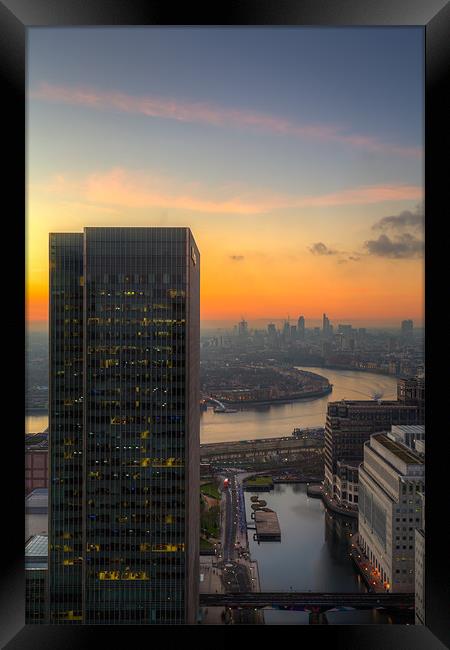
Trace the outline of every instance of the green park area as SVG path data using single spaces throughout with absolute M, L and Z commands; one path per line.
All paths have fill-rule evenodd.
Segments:
M 220 504 L 208 501 L 209 499 L 213 499 L 220 501 L 221 495 L 217 487 L 214 483 L 211 482 L 201 485 L 200 490 L 200 550 L 206 551 L 214 549 L 214 545 L 209 539 L 216 539 L 220 538 Z
M 207 539 L 211 537 L 216 538 L 220 537 L 220 506 L 212 506 L 208 508 L 204 501 L 202 499 L 201 508 L 201 516 L 200 520 L 201 536 Z
M 221 496 L 216 485 L 213 483 L 208 483 L 201 485 L 200 489 L 201 493 L 207 496 L 215 499 L 220 500 Z
M 271 476 L 265 476 L 256 476 L 250 477 L 243 482 L 245 488 L 271 488 L 273 485 L 273 480 Z

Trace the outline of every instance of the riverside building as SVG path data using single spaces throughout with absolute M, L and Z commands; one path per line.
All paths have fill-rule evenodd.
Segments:
M 339 402 L 332 402 L 328 403 L 325 431 L 325 468 L 324 487 L 331 497 L 341 504 L 351 506 L 358 503 L 357 487 L 352 480 L 352 501 L 349 500 L 349 493 L 342 478 L 342 472 L 338 471 L 338 463 L 354 465 L 362 461 L 363 457 L 363 445 L 373 433 L 389 430 L 392 425 L 414 425 L 423 423 L 423 407 L 415 400 L 408 401 L 343 400 Z
M 369 441 L 364 444 L 364 460 L 359 469 L 359 491 L 358 544 L 376 571 L 386 590 L 393 592 L 415 592 L 415 530 L 423 527 L 423 505 L 420 493 L 424 491 L 425 469 L 423 459 L 402 444 L 394 441 L 384 433 L 378 433 L 371 436 Z
M 83 233 L 50 233 L 50 305 L 49 506 L 49 622 L 61 624 L 178 624 L 196 623 L 198 603 L 199 503 L 199 252 L 189 228 L 85 228 Z

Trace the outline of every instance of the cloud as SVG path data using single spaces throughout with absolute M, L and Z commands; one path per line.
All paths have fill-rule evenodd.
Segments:
M 317 242 L 312 245 L 309 249 L 312 254 L 321 256 L 324 255 L 333 255 L 338 254 L 338 251 L 333 250 L 328 248 L 325 244 L 321 242 Z
M 335 254 L 346 255 L 348 256 L 346 257 L 342 257 L 337 260 L 337 264 L 345 264 L 352 261 L 356 262 L 360 261 L 361 257 L 354 255 L 349 255 L 344 251 L 334 251 Z
M 343 127 L 339 125 L 315 124 L 304 124 L 276 116 L 255 111 L 224 107 L 206 102 L 190 102 L 171 98 L 154 96 L 134 96 L 114 91 L 109 92 L 87 87 L 65 86 L 43 82 L 29 94 L 32 99 L 76 105 L 99 110 L 115 110 L 121 112 L 144 115 L 148 117 L 170 119 L 186 123 L 199 123 L 219 127 L 251 128 L 275 134 L 340 143 L 369 151 L 416 158 L 421 157 L 423 153 L 420 147 L 398 145 L 384 142 L 372 136 L 359 134 L 345 133 Z
M 151 207 L 190 210 L 198 212 L 250 215 L 264 213 L 280 209 L 327 207 L 346 205 L 361 205 L 378 203 L 383 201 L 416 200 L 422 198 L 422 188 L 408 185 L 378 185 L 344 189 L 333 193 L 318 195 L 298 195 L 272 192 L 265 188 L 251 188 L 234 185 L 212 187 L 195 182 L 180 182 L 177 178 L 165 177 L 148 170 L 128 170 L 122 167 L 116 167 L 108 170 L 93 172 L 86 177 L 77 179 L 60 173 L 51 178 L 47 183 L 30 185 L 30 189 L 61 197 L 66 201 L 71 200 L 99 206 L 110 206 L 126 208 L 147 208 Z
M 390 238 L 387 234 L 382 234 L 375 240 L 367 240 L 364 245 L 370 254 L 383 257 L 398 259 L 417 258 L 422 257 L 424 250 L 424 241 L 415 237 L 409 233 L 405 233 L 395 238 Z
M 245 259 L 243 255 L 230 255 L 229 258 L 234 261 L 243 261 Z
M 365 241 L 365 247 L 369 253 L 373 255 L 397 259 L 418 258 L 423 256 L 424 248 L 423 232 L 424 224 L 424 205 L 421 203 L 416 206 L 415 212 L 407 210 L 395 215 L 383 217 L 372 226 L 372 230 L 381 230 L 388 231 L 379 236 L 378 239 Z
M 403 211 L 397 215 L 389 216 L 384 217 L 375 223 L 372 227 L 375 230 L 402 230 L 406 228 L 419 229 L 423 229 L 424 225 L 424 213 L 422 205 L 418 205 L 415 212 L 412 212 L 408 210 Z

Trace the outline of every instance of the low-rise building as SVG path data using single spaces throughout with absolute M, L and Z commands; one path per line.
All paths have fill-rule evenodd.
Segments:
M 424 490 L 425 466 L 422 458 L 405 446 L 391 439 L 384 433 L 378 433 L 371 436 L 369 441 L 364 444 L 364 460 L 359 469 L 359 493 L 358 544 L 376 571 L 386 590 L 393 592 L 415 592 L 415 528 L 422 528 L 423 522 L 422 501 L 419 494 Z

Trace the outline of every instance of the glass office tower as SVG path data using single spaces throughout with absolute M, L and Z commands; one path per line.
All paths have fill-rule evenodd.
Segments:
M 195 623 L 198 610 L 199 492 L 199 253 L 189 228 L 85 228 L 78 251 L 78 264 L 56 262 L 66 257 L 64 235 L 51 235 L 56 263 L 51 263 L 51 366 L 50 440 L 51 468 L 49 588 L 51 622 L 77 621 L 88 624 L 170 624 Z M 67 428 L 66 410 L 76 407 L 83 420 Z M 80 365 L 75 381 L 61 364 L 73 362 L 72 352 Z M 82 310 L 63 318 L 71 309 L 75 294 L 82 297 Z M 58 294 L 62 275 L 74 293 Z

